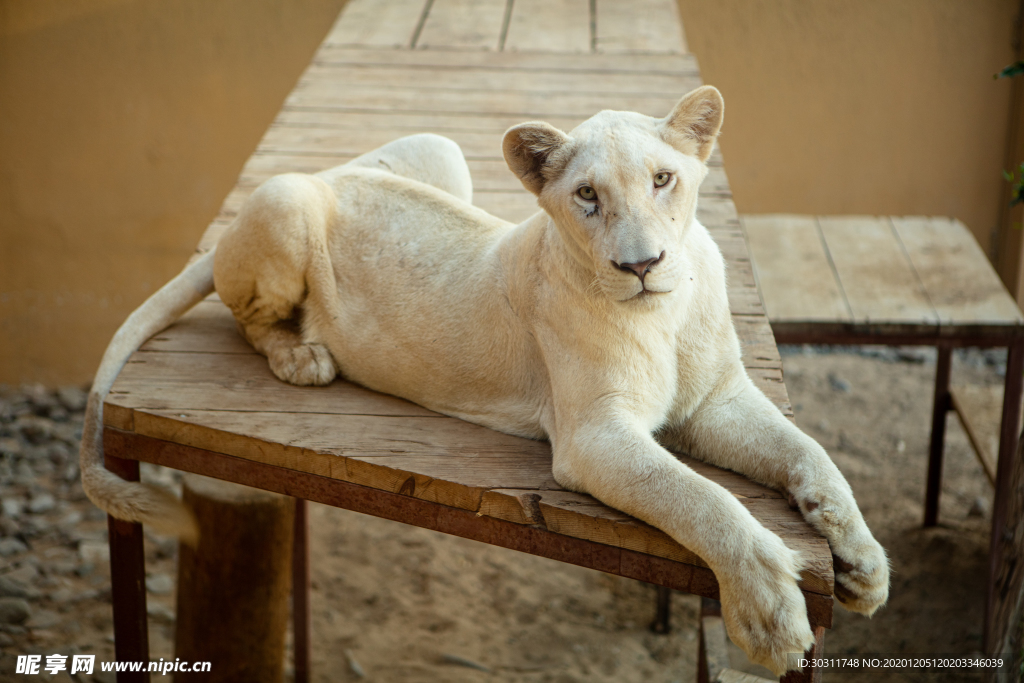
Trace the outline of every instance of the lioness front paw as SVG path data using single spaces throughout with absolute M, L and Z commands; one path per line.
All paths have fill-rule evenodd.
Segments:
M 814 644 L 814 636 L 808 621 L 805 600 L 797 584 L 800 566 L 798 555 L 786 547 L 782 541 L 772 534 L 767 533 L 755 539 L 753 549 L 739 566 L 731 568 L 727 576 L 719 578 L 723 618 L 730 638 L 745 652 L 750 660 L 768 668 L 778 675 L 796 666 L 796 659 Z
M 275 349 L 268 357 L 271 370 L 279 379 L 292 384 L 302 386 L 316 385 L 320 386 L 330 384 L 338 374 L 338 368 L 326 347 L 320 344 L 298 344 L 298 345 Z
M 835 579 L 835 596 L 846 609 L 870 616 L 887 601 L 889 588 L 889 565 L 884 549 L 873 537 L 869 537 L 859 543 L 840 544 L 834 543 L 832 548 Z

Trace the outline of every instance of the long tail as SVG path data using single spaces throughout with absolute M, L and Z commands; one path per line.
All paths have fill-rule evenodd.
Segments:
M 103 403 L 120 371 L 133 353 L 148 339 L 168 326 L 214 290 L 213 261 L 215 250 L 211 250 L 189 266 L 154 294 L 132 313 L 116 333 L 107 348 L 96 375 L 87 403 L 80 454 L 80 466 L 84 491 L 93 503 L 115 518 L 145 524 L 157 532 L 178 537 L 183 542 L 194 545 L 198 539 L 198 528 L 192 512 L 177 498 L 165 490 L 146 484 L 125 481 L 105 468 L 102 443 Z

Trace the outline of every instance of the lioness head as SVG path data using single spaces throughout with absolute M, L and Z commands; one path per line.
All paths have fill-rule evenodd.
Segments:
M 683 240 L 695 216 L 698 188 L 707 173 L 706 162 L 722 124 L 724 103 L 718 89 L 706 85 L 685 95 L 664 120 L 629 112 L 602 111 L 566 134 L 544 122 L 527 122 L 507 130 L 503 142 L 504 157 L 510 168 L 554 220 L 568 250 L 582 266 L 593 273 L 602 290 L 614 300 L 627 301 L 646 293 L 655 294 L 673 291 L 684 276 Z

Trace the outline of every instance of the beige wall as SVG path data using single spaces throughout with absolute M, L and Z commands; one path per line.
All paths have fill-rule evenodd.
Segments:
M 90 379 L 107 340 L 130 311 L 181 268 L 252 151 L 342 7 L 341 0 L 0 0 L 0 383 L 39 381 L 53 385 Z
M 833 214 L 930 214 L 957 216 L 970 227 L 986 250 L 1003 239 L 992 240 L 999 221 L 1010 106 L 1010 81 L 994 81 L 991 75 L 1014 59 L 1013 24 L 1020 0 L 678 0 L 689 48 L 698 56 L 705 82 L 721 88 L 727 106 L 721 143 L 736 203 L 741 213 L 778 212 Z

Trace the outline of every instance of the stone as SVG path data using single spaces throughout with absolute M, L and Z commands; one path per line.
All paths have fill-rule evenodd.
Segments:
M 929 347 L 902 346 L 897 349 L 897 355 L 899 359 L 905 362 L 916 363 L 934 363 L 937 359 L 937 352 L 935 348 Z
M 24 599 L 9 597 L 7 598 L 0 598 L 0 623 L 19 625 L 27 621 L 32 613 L 29 605 Z
M 62 465 L 72 460 L 72 454 L 68 446 L 63 443 L 58 441 L 50 444 L 46 447 L 48 458 L 56 465 Z
M 16 569 L 5 574 L 5 578 L 16 581 L 25 585 L 29 585 L 38 577 L 39 573 L 37 566 L 33 563 L 26 561 Z M 25 560 L 35 559 L 31 557 Z
M 54 433 L 54 422 L 44 417 L 36 416 L 25 416 L 19 418 L 16 422 L 17 428 L 28 442 L 35 445 L 43 444 L 51 439 Z
M 2 438 L 0 441 L 0 454 L 12 456 L 19 456 L 22 454 L 23 450 L 21 443 L 15 438 Z
M 65 466 L 60 476 L 66 482 L 74 482 L 79 479 L 79 470 L 78 463 L 74 461 L 69 461 Z M 70 500 L 70 493 L 69 498 Z
M 8 557 L 26 552 L 29 548 L 23 542 L 15 538 L 8 537 L 6 538 L 0 539 L 0 557 Z
M 56 501 L 52 495 L 44 492 L 33 496 L 28 505 L 28 510 L 34 514 L 42 514 L 53 510 L 56 506 Z
M 984 517 L 988 511 L 988 501 L 983 497 L 979 496 L 974 499 L 971 507 L 967 513 L 968 517 Z
M 82 431 L 82 424 L 72 421 L 63 423 L 52 423 L 53 427 L 53 436 L 61 441 L 74 450 L 77 451 L 81 437 Z
M 42 457 L 34 460 L 32 467 L 34 474 L 43 475 L 48 475 L 53 473 L 55 469 L 54 465 L 47 457 Z
M 157 595 L 163 595 L 170 594 L 174 588 L 174 581 L 169 575 L 163 574 L 156 574 L 146 578 L 146 588 L 148 592 Z
M 14 536 L 18 534 L 20 530 L 18 523 L 13 518 L 6 516 L 0 516 L 0 535 L 5 536 Z
M 99 541 L 85 540 L 79 543 L 78 551 L 81 561 L 86 564 L 97 564 L 109 562 L 109 550 L 107 542 Z
M 57 398 L 60 402 L 68 411 L 75 412 L 80 412 L 85 409 L 87 401 L 87 393 L 78 387 L 74 386 L 66 386 L 57 389 Z
M 21 459 L 17 464 L 15 471 L 15 475 L 13 478 L 15 483 L 24 486 L 32 486 L 35 482 L 36 475 L 30 463 L 24 459 Z
M 147 614 L 156 620 L 168 623 L 173 623 L 175 620 L 175 613 L 169 606 L 152 602 L 147 604 Z
M 72 529 L 82 522 L 84 518 L 83 514 L 76 510 L 71 510 L 60 519 L 57 523 L 58 527 L 62 529 L 68 530 Z
M 39 384 L 23 385 L 21 393 L 25 394 L 36 413 L 42 415 L 48 414 L 50 410 L 59 405 L 57 397 L 50 393 L 45 386 Z
M 75 590 L 67 588 L 61 588 L 50 593 L 50 600 L 58 605 L 75 603 L 85 600 L 92 600 L 96 598 L 100 595 L 100 591 L 95 589 Z
M 31 597 L 29 588 L 19 581 L 13 579 L 6 575 L 0 576 L 0 598 L 4 598 L 8 597 L 15 598 L 27 598 Z M 30 591 L 33 593 L 36 591 Z
M 31 629 L 49 629 L 58 625 L 61 621 L 60 615 L 56 612 L 49 610 L 42 609 L 34 613 L 24 625 Z
M 49 574 L 63 576 L 75 573 L 78 569 L 79 563 L 71 560 L 57 560 L 46 563 L 45 567 Z
M 848 381 L 833 373 L 829 373 L 828 378 L 830 385 L 833 390 L 848 394 L 852 389 Z

